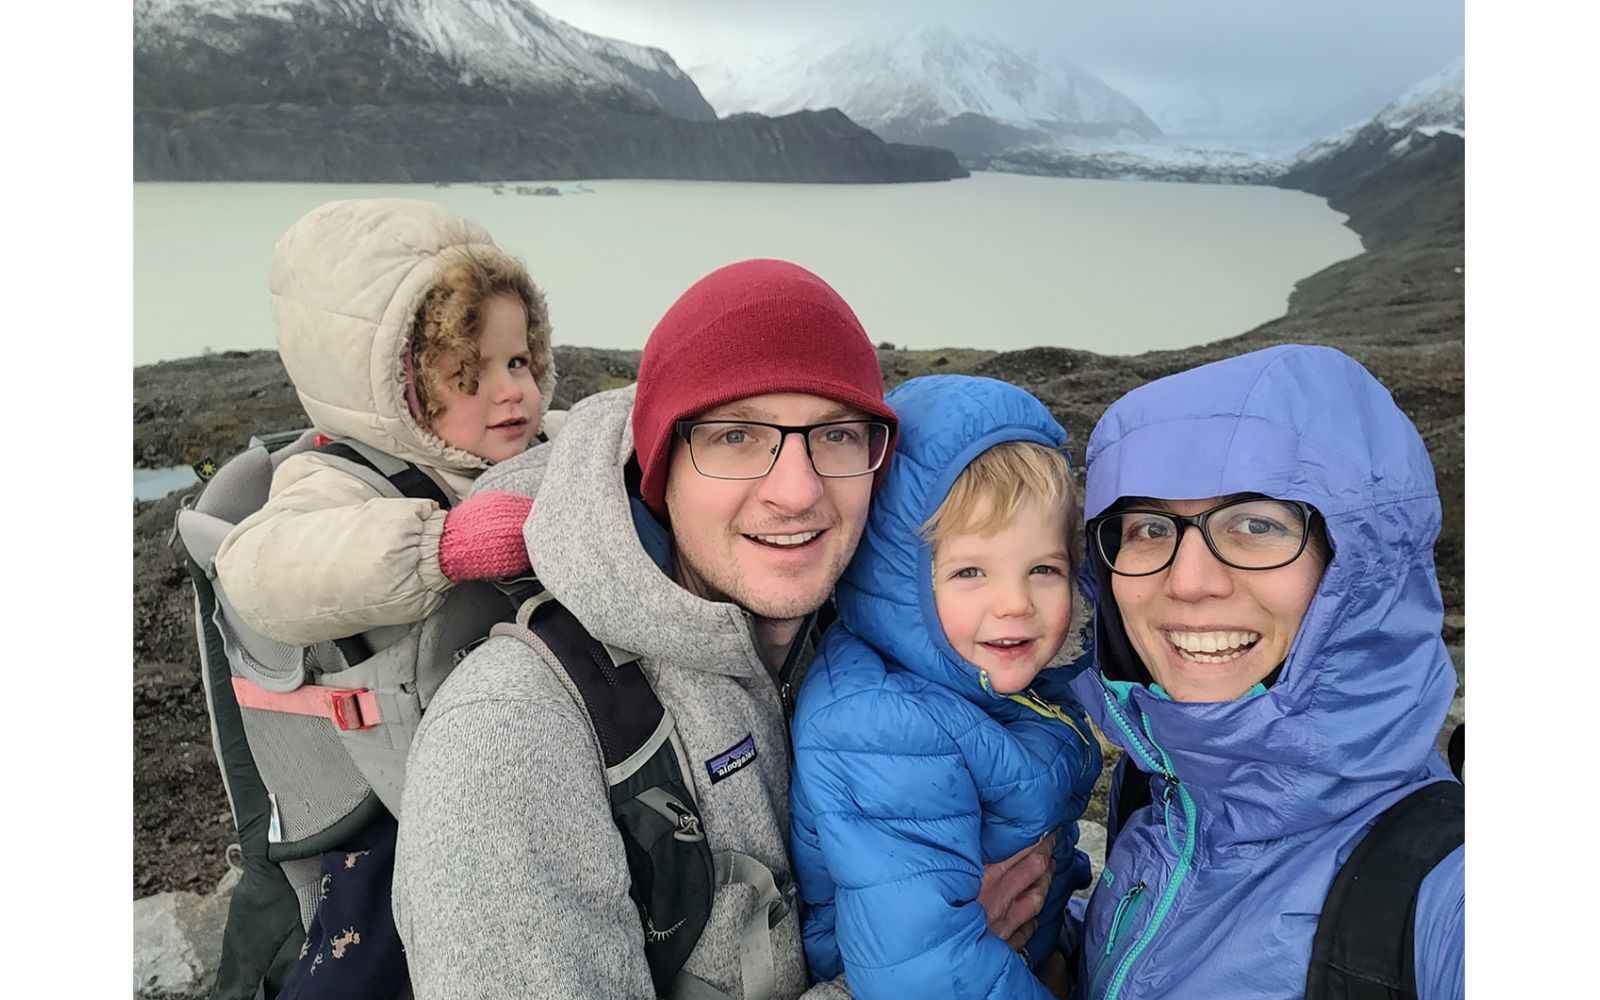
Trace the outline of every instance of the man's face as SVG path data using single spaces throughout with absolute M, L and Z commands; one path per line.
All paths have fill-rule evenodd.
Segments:
M 782 620 L 804 617 L 824 602 L 855 551 L 865 525 L 874 478 L 871 473 L 848 478 L 822 478 L 813 471 L 802 436 L 786 435 L 775 465 L 763 479 L 723 480 L 701 475 L 692 463 L 687 442 L 677 436 L 672 447 L 666 489 L 666 504 L 671 522 L 677 583 L 706 599 L 732 601 L 760 618 Z M 867 417 L 859 411 L 822 397 L 792 393 L 751 396 L 697 415 L 694 419 L 717 420 L 745 419 L 793 426 Z

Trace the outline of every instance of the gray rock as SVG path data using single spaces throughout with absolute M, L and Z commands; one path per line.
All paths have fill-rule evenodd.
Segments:
M 222 945 L 222 933 L 232 892 L 240 877 L 239 869 L 231 869 L 212 893 L 168 892 L 133 901 L 134 960 L 133 965 L 133 993 L 136 1000 L 195 1000 L 204 997 L 214 981 Z
M 1079 890 L 1073 895 L 1087 899 L 1096 884 L 1104 865 L 1107 836 L 1106 828 L 1099 823 L 1088 820 L 1080 820 L 1078 848 L 1088 854 L 1091 864 L 1092 877 L 1088 887 Z

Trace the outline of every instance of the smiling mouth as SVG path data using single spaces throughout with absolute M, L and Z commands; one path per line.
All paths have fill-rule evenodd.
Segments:
M 490 426 L 490 429 L 508 429 L 519 428 L 528 424 L 528 419 L 519 417 L 503 421 Z
M 1163 634 L 1184 659 L 1201 664 L 1220 664 L 1230 662 L 1248 654 L 1261 638 L 1261 634 L 1251 631 L 1223 631 L 1189 632 L 1168 631 Z
M 821 530 L 790 534 L 744 534 L 743 537 L 763 546 L 781 549 L 794 549 L 808 545 L 823 534 Z
M 1027 650 L 1036 642 L 1036 638 L 1001 638 L 988 640 L 979 640 L 979 645 L 1001 656 L 1015 655 Z

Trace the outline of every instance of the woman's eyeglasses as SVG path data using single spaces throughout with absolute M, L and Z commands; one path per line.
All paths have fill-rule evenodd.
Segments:
M 1198 529 L 1211 553 L 1224 564 L 1241 570 L 1267 570 L 1285 566 L 1297 559 L 1306 547 L 1314 509 L 1304 502 L 1257 497 L 1231 501 L 1189 517 L 1155 509 L 1124 509 L 1090 520 L 1088 528 L 1093 545 L 1112 572 L 1125 576 L 1148 576 L 1167 568 L 1174 560 L 1184 531 L 1191 526 Z

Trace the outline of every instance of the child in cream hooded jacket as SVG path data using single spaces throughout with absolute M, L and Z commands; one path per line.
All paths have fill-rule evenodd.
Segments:
M 315 428 L 331 438 L 351 439 L 418 466 L 454 502 L 491 463 L 521 453 L 540 432 L 556 381 L 545 304 L 520 264 L 498 249 L 484 230 L 430 203 L 403 199 L 368 199 L 326 203 L 299 220 L 275 246 L 269 281 L 280 357 Z M 521 529 L 533 501 L 503 493 L 482 493 L 443 511 L 433 500 L 382 496 L 372 486 L 312 451 L 286 458 L 274 474 L 267 505 L 241 522 L 223 543 L 215 563 L 222 586 L 244 621 L 269 638 L 302 646 L 420 620 L 437 609 L 455 582 L 513 574 L 529 567 Z

